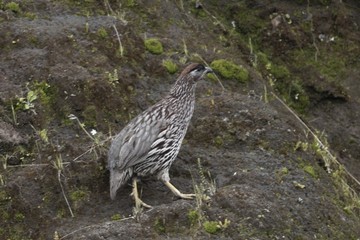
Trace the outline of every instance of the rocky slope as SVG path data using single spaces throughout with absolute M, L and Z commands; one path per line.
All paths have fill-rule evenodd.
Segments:
M 0 153 L 2 165 L 0 169 L 0 239 L 143 239 L 147 238 L 242 239 L 360 239 L 360 206 L 358 181 L 360 129 L 357 120 L 360 112 L 359 101 L 359 3 L 355 1 L 275 1 L 213 1 L 118 1 L 41 0 L 37 1 L 0 1 Z M 134 209 L 129 186 L 122 189 L 115 201 L 110 201 L 106 155 L 110 140 L 130 119 L 165 95 L 181 69 L 190 61 L 208 63 L 216 69 L 225 91 L 213 75 L 198 84 L 196 111 L 179 155 L 171 170 L 172 183 L 185 192 L 197 192 L 197 199 L 192 201 L 175 199 L 165 186 L 154 179 L 146 179 L 141 183 L 143 200 L 155 207 L 149 211 Z M 225 59 L 220 66 L 213 62 Z

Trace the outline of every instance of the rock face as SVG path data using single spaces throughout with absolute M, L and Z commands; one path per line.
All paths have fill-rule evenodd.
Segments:
M 313 1 L 309 7 L 300 1 L 211 1 L 196 4 L 184 1 L 42 1 L 0 3 L 0 158 L 0 239 L 189 239 L 360 239 L 360 204 L 358 183 L 360 128 L 358 121 L 360 110 L 358 88 L 360 15 L 354 10 L 360 7 L 357 1 L 349 1 L 345 4 L 329 1 Z M 130 185 L 120 189 L 115 202 L 109 198 L 109 174 L 106 168 L 106 156 L 111 137 L 133 117 L 166 94 L 179 73 L 172 73 L 191 61 L 210 63 L 220 59 L 222 64 L 219 69 L 230 71 L 229 66 L 246 72 L 246 77 L 239 81 L 228 72 L 224 78 L 220 70 L 217 74 L 226 90 L 221 87 L 214 76 L 198 84 L 196 107 L 192 121 L 179 154 L 170 171 L 171 180 L 181 191 L 198 193 L 195 201 L 179 200 L 159 181 L 144 179 L 140 184 L 144 201 L 155 207 L 151 210 L 134 209 Z M 144 39 L 157 39 L 163 50 L 154 54 L 145 47 Z M 318 142 L 296 116 L 300 116 L 319 138 L 322 144 Z

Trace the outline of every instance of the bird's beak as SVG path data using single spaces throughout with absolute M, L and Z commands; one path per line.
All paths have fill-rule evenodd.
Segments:
M 205 74 L 209 73 L 213 73 L 213 70 L 209 67 L 205 67 Z

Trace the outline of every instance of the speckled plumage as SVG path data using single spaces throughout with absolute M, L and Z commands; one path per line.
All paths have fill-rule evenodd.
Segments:
M 186 67 L 180 75 L 167 96 L 160 101 L 143 112 L 131 121 L 122 130 L 114 139 L 109 151 L 108 162 L 110 173 L 110 195 L 113 200 L 118 189 L 134 176 L 140 176 L 157 175 L 159 179 L 166 183 L 170 181 L 169 174 L 169 168 L 177 155 L 186 132 L 193 113 L 195 101 L 195 92 L 196 82 L 203 77 L 206 73 L 211 72 L 211 69 L 200 64 L 194 63 Z M 170 188 L 175 194 L 174 190 Z

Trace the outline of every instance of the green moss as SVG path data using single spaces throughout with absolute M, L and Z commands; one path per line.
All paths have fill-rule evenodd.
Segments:
M 111 216 L 111 220 L 114 221 L 121 220 L 121 215 L 119 214 L 115 214 Z
M 284 167 L 276 171 L 275 175 L 277 180 L 277 181 L 281 183 L 283 180 L 284 176 L 286 176 L 289 172 L 288 168 L 286 167 Z
M 21 213 L 16 213 L 14 217 L 15 221 L 20 222 L 24 220 L 25 218 L 25 216 Z
M 278 81 L 274 81 L 274 79 L 272 79 L 272 83 L 274 84 L 274 88 L 278 91 L 283 99 L 291 108 L 295 109 L 298 113 L 305 114 L 307 111 L 310 104 L 310 100 L 308 95 L 307 93 L 303 87 L 301 81 L 297 79 L 290 81 L 290 78 L 286 80 L 284 79 Z
M 199 220 L 201 216 L 198 210 L 190 210 L 187 215 L 188 218 L 192 226 L 196 224 Z
M 178 71 L 178 67 L 176 63 L 175 64 L 172 60 L 168 59 L 170 60 L 163 60 L 162 64 L 170 74 L 173 74 L 177 72 Z
M 5 10 L 10 10 L 15 13 L 20 13 L 21 11 L 19 4 L 14 2 L 10 2 L 5 5 Z
M 224 141 L 222 137 L 220 136 L 216 136 L 214 140 L 215 145 L 219 147 L 221 147 L 223 145 Z
M 214 60 L 211 64 L 211 68 L 215 71 L 219 73 L 222 77 L 229 79 L 235 79 L 241 82 L 245 82 L 249 79 L 249 75 L 248 70 L 243 67 L 244 66 L 237 65 L 230 61 L 223 59 L 217 59 L 219 60 Z
M 286 66 L 282 65 L 271 64 L 271 66 L 269 68 L 269 72 L 278 80 L 286 79 L 290 77 L 290 72 Z
M 303 170 L 307 173 L 314 178 L 317 178 L 318 176 L 314 168 L 310 165 L 307 165 L 303 167 Z
M 262 52 L 259 52 L 255 55 L 257 56 L 257 60 L 258 64 L 264 67 L 268 65 L 271 62 L 268 59 L 267 55 L 266 54 Z
M 77 189 L 69 192 L 69 196 L 72 202 L 73 209 L 76 210 L 80 209 L 85 206 L 86 202 L 88 202 L 90 198 L 90 192 L 85 188 L 81 188 L 83 189 Z
M 340 53 L 328 51 L 322 51 L 322 54 L 319 55 L 317 59 L 315 59 L 316 51 L 310 48 L 306 49 L 296 50 L 292 52 L 292 57 L 294 60 L 294 65 L 301 69 L 308 66 L 314 68 L 320 72 L 320 74 L 324 76 L 324 80 L 327 80 L 328 82 L 332 82 L 336 81 L 337 77 L 342 76 L 346 69 L 346 64 L 344 60 L 343 53 Z M 342 44 L 339 39 L 339 48 L 338 52 L 342 52 L 341 46 Z
M 154 38 L 148 38 L 150 39 L 146 39 L 144 43 L 145 45 L 146 50 L 153 54 L 154 54 L 158 55 L 163 53 L 163 48 L 162 44 L 158 39 Z
M 66 216 L 66 212 L 68 212 L 63 208 L 61 208 L 57 210 L 56 217 L 62 219 L 60 218 L 64 218 Z
M 79 190 L 75 190 L 71 192 L 70 193 L 70 199 L 73 201 L 81 201 L 87 199 L 89 195 L 89 192 L 84 190 L 78 189 Z
M 282 167 L 284 168 L 281 168 L 280 172 L 282 172 L 280 173 L 285 175 L 289 173 L 289 171 L 287 167 Z
M 157 218 L 155 220 L 154 227 L 155 231 L 161 234 L 161 233 L 165 233 L 165 229 L 166 231 L 164 223 L 161 219 Z
M 125 0 L 124 3 L 125 6 L 128 7 L 132 7 L 136 6 L 136 1 L 134 0 Z
M 104 39 L 108 37 L 108 34 L 105 28 L 104 27 L 100 27 L 97 31 L 97 34 L 100 38 Z
M 216 234 L 220 229 L 220 228 L 217 222 L 215 221 L 205 221 L 203 224 L 204 230 L 208 233 L 212 234 Z
M 34 13 L 30 12 L 25 12 L 24 14 L 24 18 L 25 17 L 31 20 L 35 20 L 37 17 L 38 16 Z

